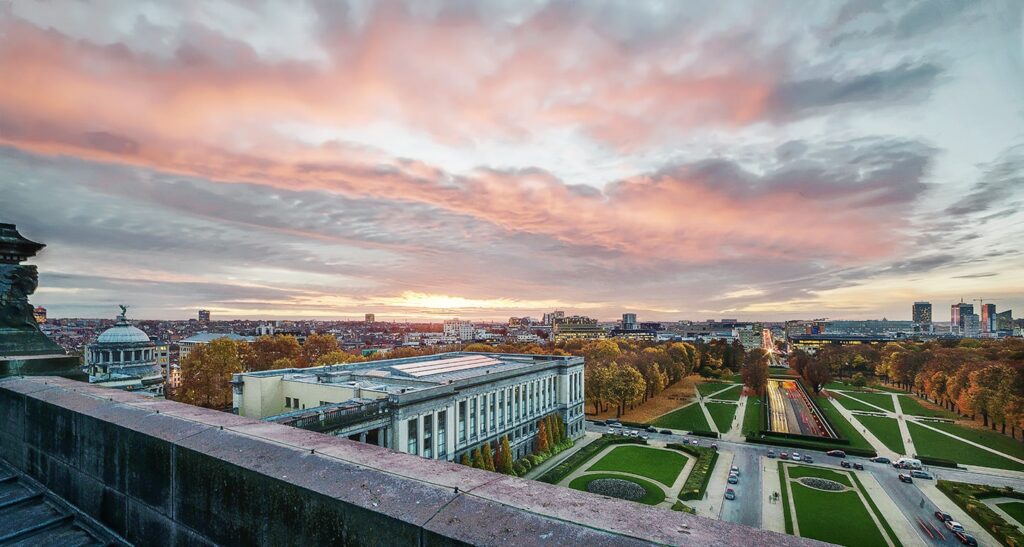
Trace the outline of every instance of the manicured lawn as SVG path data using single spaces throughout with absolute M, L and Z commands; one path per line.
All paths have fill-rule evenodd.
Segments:
M 664 491 L 656 485 L 647 481 L 633 477 L 629 477 L 613 473 L 597 473 L 593 474 L 589 474 L 578 477 L 570 482 L 569 487 L 578 490 L 587 491 L 587 486 L 591 481 L 599 479 L 608 478 L 626 480 L 639 485 L 645 489 L 646 493 L 644 497 L 636 501 L 650 505 L 656 505 L 665 499 Z
M 802 465 L 787 465 L 789 478 L 815 477 L 832 480 L 851 487 L 853 486 L 847 473 L 834 471 L 817 467 Z
M 1024 502 L 1007 502 L 995 504 L 1001 509 L 1014 518 L 1020 525 L 1024 525 Z
M 752 436 L 757 435 L 760 429 L 760 417 L 763 410 L 762 398 L 753 396 L 747 399 L 745 412 L 743 420 L 742 430 L 743 436 Z
M 830 492 L 813 489 L 797 483 L 790 483 L 790 488 L 796 509 L 796 520 L 801 536 L 841 545 L 858 546 L 879 546 L 886 545 L 884 536 L 872 519 L 868 510 L 854 491 Z
M 859 400 L 853 399 L 843 394 L 834 394 L 834 400 L 837 401 L 845 408 L 852 411 L 880 412 L 878 409 L 867 405 Z
M 905 447 L 898 423 L 894 418 L 868 416 L 857 416 L 857 419 L 887 447 L 898 454 L 905 454 Z
M 892 396 L 887 394 L 871 393 L 857 393 L 849 395 L 859 400 L 885 409 L 892 412 L 895 412 L 894 404 L 892 400 Z M 879 411 L 877 408 L 869 407 L 863 410 Z M 844 403 L 850 399 L 843 399 Z
M 866 450 L 874 450 L 863 436 L 834 406 L 832 402 L 820 396 L 816 400 L 824 415 L 837 430 L 840 435 L 850 440 L 849 446 Z
M 736 385 L 723 392 L 713 396 L 713 399 L 718 400 L 734 401 L 738 401 L 742 394 L 742 385 Z
M 956 424 L 940 422 L 931 422 L 928 424 L 938 429 L 952 433 L 971 441 L 984 445 L 1014 457 L 1024 459 L 1024 444 L 998 432 L 961 426 Z
M 589 471 L 618 471 L 631 473 L 652 479 L 671 487 L 689 458 L 678 452 L 640 446 L 621 446 L 615 448 L 586 470 Z
M 710 427 L 698 403 L 694 403 L 687 406 L 676 410 L 657 419 L 652 423 L 657 427 L 661 427 L 680 430 L 693 431 L 710 431 Z
M 696 385 L 697 389 L 701 396 L 706 397 L 718 391 L 721 391 L 733 385 L 734 384 L 715 382 L 704 382 Z M 716 396 L 717 399 L 720 396 Z
M 933 409 L 925 407 L 917 397 L 913 396 L 900 396 L 899 400 L 904 414 L 916 416 L 935 417 L 953 419 L 958 417 L 953 413 L 939 408 Z
M 938 432 L 933 431 L 913 422 L 908 424 L 918 455 L 951 460 L 961 464 L 1024 471 L 1024 465 L 983 450 Z M 935 427 L 958 434 L 965 430 L 969 432 L 974 431 L 952 424 L 930 423 Z M 977 442 L 982 442 L 973 438 Z
M 838 390 L 857 391 L 863 391 L 867 388 L 863 387 L 854 386 L 841 381 L 833 381 L 824 385 L 824 389 L 829 390 L 840 389 Z
M 719 431 L 723 434 L 729 430 L 737 409 L 738 405 L 726 403 L 706 403 L 708 410 L 716 424 Z

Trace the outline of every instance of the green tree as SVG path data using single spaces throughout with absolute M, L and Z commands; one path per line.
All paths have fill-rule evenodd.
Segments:
M 181 363 L 181 386 L 175 391 L 175 400 L 203 407 L 221 409 L 230 407 L 232 403 L 232 395 L 230 383 L 232 374 L 243 372 L 237 344 L 226 337 L 216 339 L 206 344 L 197 345 Z
M 626 406 L 639 400 L 643 395 L 646 389 L 645 382 L 642 375 L 634 368 L 630 366 L 624 366 L 620 367 L 614 367 L 614 372 L 611 381 L 609 392 L 611 399 L 617 402 L 617 417 L 620 417 L 625 412 Z

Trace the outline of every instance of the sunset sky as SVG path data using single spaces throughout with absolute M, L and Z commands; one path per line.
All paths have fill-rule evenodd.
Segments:
M 0 219 L 48 246 L 37 259 L 41 286 L 32 300 L 58 317 L 111 317 L 126 302 L 136 318 L 185 318 L 206 307 L 218 318 L 355 318 L 374 311 L 380 319 L 506 318 L 559 309 L 608 320 L 628 310 L 645 320 L 722 318 L 909 318 L 912 301 L 929 299 L 943 322 L 953 301 L 981 298 L 1024 316 L 1024 24 L 1021 1 L 620 1 L 218 2 L 75 1 L 0 2 Z

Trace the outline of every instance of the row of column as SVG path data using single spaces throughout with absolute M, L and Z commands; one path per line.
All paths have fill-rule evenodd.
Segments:
M 122 363 L 142 361 L 148 361 L 154 359 L 154 350 L 150 349 L 143 349 L 139 350 L 90 350 L 91 356 L 90 363 L 94 364 L 103 363 Z

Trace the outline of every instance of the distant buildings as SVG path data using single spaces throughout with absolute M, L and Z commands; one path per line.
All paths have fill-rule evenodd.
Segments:
M 85 356 L 89 382 L 109 387 L 131 390 L 145 390 L 158 395 L 163 395 L 164 372 L 158 362 L 157 347 L 145 332 L 131 325 L 126 318 L 127 306 L 123 306 L 114 326 L 106 330 L 91 344 L 86 347 Z
M 375 321 L 375 314 L 373 313 L 366 313 L 364 317 L 364 322 L 367 323 L 374 323 Z
M 476 337 L 476 330 L 472 322 L 467 320 L 452 319 L 443 321 L 443 332 L 445 336 L 454 338 L 460 341 L 473 341 Z
M 972 304 L 968 304 L 961 301 L 960 303 L 952 304 L 951 309 L 950 332 L 956 334 L 965 335 L 965 326 L 966 316 L 974 314 L 974 308 Z
M 200 309 L 198 312 L 198 318 L 199 322 L 204 323 L 210 323 L 210 311 L 205 309 Z
M 33 315 L 36 322 L 39 325 L 45 324 L 47 319 L 47 309 L 41 306 L 36 306 L 33 311 Z
M 232 333 L 215 333 L 201 332 L 178 342 L 179 350 L 179 363 L 185 360 L 185 359 L 196 346 L 207 344 L 214 340 L 221 338 L 227 338 L 237 342 L 252 342 L 255 337 L 247 336 L 243 336 Z
M 542 323 L 545 325 L 552 326 L 559 322 L 565 318 L 565 311 L 557 310 L 550 313 L 545 313 L 542 318 Z
M 624 313 L 622 316 L 622 321 L 621 328 L 624 330 L 635 330 L 637 327 L 637 315 L 634 313 Z
M 916 326 L 918 331 L 923 332 L 933 332 L 932 306 L 930 302 L 914 302 L 912 310 L 912 323 Z
M 1002 333 L 1008 333 L 1012 332 L 1014 328 L 1012 310 L 1005 310 L 1007 311 L 1000 312 L 996 314 L 995 322 L 996 326 L 996 331 Z
M 555 342 L 560 342 L 572 340 L 596 340 L 608 338 L 608 333 L 603 327 L 599 326 L 596 321 L 590 322 L 556 323 L 552 328 L 552 334 Z
M 990 304 L 984 304 L 980 305 L 981 311 L 980 321 L 981 325 L 981 332 L 987 334 L 994 334 L 996 331 L 996 308 L 995 304 L 988 303 Z
M 565 425 L 568 437 L 579 438 L 584 434 L 584 360 L 580 357 L 462 353 L 447 353 L 434 355 L 347 365 L 234 374 L 234 407 L 239 415 L 307 428 L 432 459 L 458 461 L 463 455 L 487 442 L 493 448 L 506 435 L 516 459 L 532 452 L 540 418 L 555 413 Z

